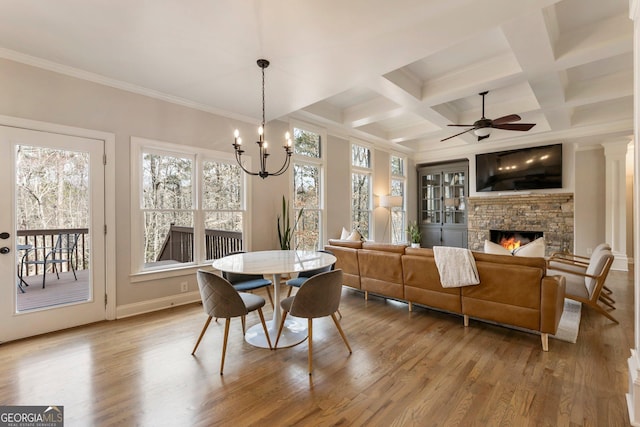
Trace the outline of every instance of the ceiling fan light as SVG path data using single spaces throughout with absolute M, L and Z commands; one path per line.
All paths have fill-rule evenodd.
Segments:
M 479 128 L 474 130 L 474 134 L 479 137 L 485 137 L 489 136 L 491 132 L 491 128 L 489 127 L 485 127 L 483 128 Z

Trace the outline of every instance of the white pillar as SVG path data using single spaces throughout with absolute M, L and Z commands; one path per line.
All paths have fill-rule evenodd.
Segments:
M 639 356 L 640 334 L 640 269 L 636 266 L 634 270 L 634 347 L 628 360 L 629 380 L 629 391 L 627 395 L 627 403 L 630 421 L 633 426 L 640 426 L 640 360 Z M 640 0 L 630 0 L 630 17 L 634 22 L 634 141 L 635 145 L 640 140 L 640 13 Z M 640 149 L 634 145 L 634 179 L 633 191 L 634 199 L 633 203 L 634 229 L 634 260 L 639 260 L 640 246 L 640 229 L 639 225 L 640 212 Z
M 605 208 L 606 212 L 605 219 L 605 236 L 606 240 L 611 246 L 614 257 L 613 270 L 628 271 L 628 259 L 626 251 L 626 162 L 627 146 L 629 142 L 628 139 L 619 142 L 604 144 L 604 148 L 606 167 L 606 187 Z

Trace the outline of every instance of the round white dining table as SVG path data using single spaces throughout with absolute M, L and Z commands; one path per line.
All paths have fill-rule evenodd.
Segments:
M 292 274 L 326 267 L 336 262 L 336 257 L 328 253 L 317 251 L 287 250 L 270 250 L 232 254 L 213 261 L 213 267 L 219 271 L 243 274 L 260 274 L 271 277 L 274 291 L 274 307 L 272 320 L 266 322 L 272 344 L 274 345 L 282 316 L 280 306 L 280 277 L 284 274 Z M 277 347 L 287 347 L 295 345 L 307 338 L 307 320 L 288 315 Z M 264 348 L 269 348 L 262 325 L 257 324 L 247 330 L 245 334 L 245 340 L 252 345 Z

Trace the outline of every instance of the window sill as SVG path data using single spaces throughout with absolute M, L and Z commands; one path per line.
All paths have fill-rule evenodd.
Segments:
M 210 263 L 197 264 L 199 265 L 191 264 L 177 267 L 160 269 L 153 270 L 149 270 L 131 274 L 130 279 L 130 283 L 139 283 L 161 279 L 191 275 L 195 274 L 199 269 L 206 268 L 212 268 Z

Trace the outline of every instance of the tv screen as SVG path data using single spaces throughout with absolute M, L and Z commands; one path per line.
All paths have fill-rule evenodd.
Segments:
M 540 189 L 562 188 L 562 144 L 518 149 L 476 155 L 476 192 L 501 191 L 510 191 Z

